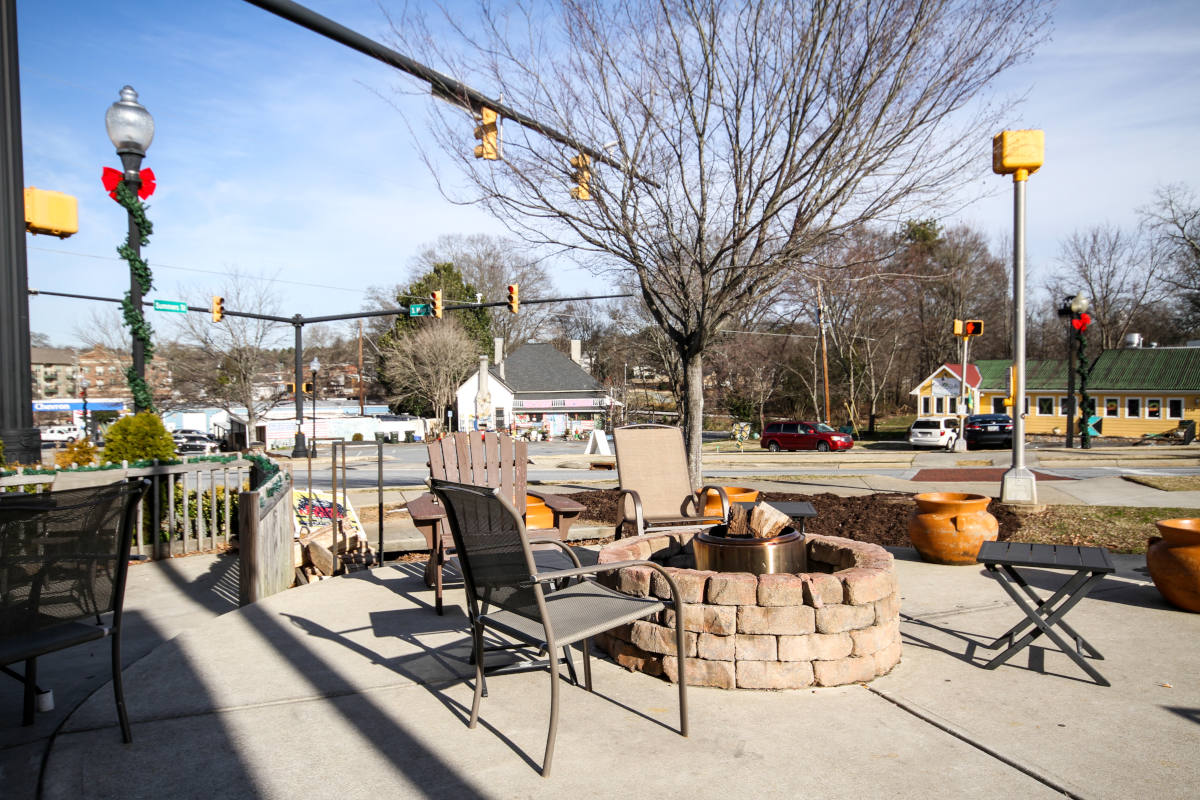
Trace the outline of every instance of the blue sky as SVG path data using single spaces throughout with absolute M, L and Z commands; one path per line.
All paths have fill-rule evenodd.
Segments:
M 131 84 L 156 120 L 156 136 L 144 163 L 158 174 L 158 190 L 148 202 L 156 233 L 144 253 L 156 275 L 155 298 L 198 300 L 218 291 L 230 272 L 275 279 L 280 313 L 314 315 L 356 311 L 368 286 L 400 283 L 416 250 L 444 233 L 504 232 L 500 225 L 481 211 L 445 203 L 414 151 L 405 117 L 419 125 L 430 101 L 415 80 L 239 0 L 181 3 L 150 0 L 18 0 L 26 185 L 63 191 L 79 198 L 80 232 L 71 238 L 27 237 L 30 287 L 115 297 L 128 285 L 127 268 L 113 252 L 125 234 L 125 212 L 102 192 L 101 167 L 120 165 L 103 127 L 104 113 L 124 84 Z M 1030 89 L 1029 99 L 1003 127 L 1046 129 L 1048 163 L 1029 183 L 1028 255 L 1034 283 L 1054 271 L 1059 240 L 1074 230 L 1101 222 L 1131 225 L 1159 183 L 1184 182 L 1200 192 L 1200 159 L 1195 142 L 1200 128 L 1200 4 L 1193 2 L 1065 2 L 1058 7 L 1053 38 L 1032 62 L 1006 76 L 1002 91 Z M 1011 230 L 1011 183 L 993 175 L 972 188 L 981 197 L 955 218 L 977 225 L 998 240 Z M 31 329 L 69 345 L 95 305 L 84 301 L 31 297 Z M 374 0 L 308 0 L 307 6 L 375 39 L 384 38 L 386 22 Z M 563 259 L 548 263 L 563 292 L 605 287 Z M 148 312 L 158 331 L 169 333 L 170 314 Z M 983 141 L 979 158 L 990 160 L 990 141 Z M 464 148 L 474 144 L 464 126 Z

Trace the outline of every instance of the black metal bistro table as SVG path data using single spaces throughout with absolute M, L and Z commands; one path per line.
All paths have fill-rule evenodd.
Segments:
M 805 501 L 773 501 L 768 504 L 799 523 L 801 535 L 805 533 L 805 519 L 817 517 L 817 513 L 811 502 Z M 733 504 L 743 506 L 747 511 L 751 511 L 760 501 L 740 501 Z
M 1026 618 L 985 647 L 995 650 L 1006 642 L 1010 646 L 985 665 L 989 669 L 994 669 L 1044 634 L 1101 686 L 1112 685 L 1084 659 L 1084 655 L 1103 660 L 1101 653 L 1067 624 L 1062 618 L 1105 576 L 1114 572 L 1115 567 L 1106 548 L 1006 542 L 984 542 L 980 548 L 977 558 L 1026 614 Z M 1031 588 L 1018 568 L 1069 570 L 1075 572 L 1048 598 L 1043 600 Z M 1074 640 L 1073 648 L 1056 631 L 1056 626 Z M 1030 604 L 1025 597 L 1034 601 L 1036 606 Z M 1028 627 L 1033 629 L 1021 635 Z

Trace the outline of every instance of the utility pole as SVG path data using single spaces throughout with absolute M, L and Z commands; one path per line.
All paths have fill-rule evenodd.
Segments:
M 365 416 L 364 391 L 363 358 L 363 326 L 361 318 L 358 322 L 359 331 L 358 342 L 358 373 L 360 416 Z
M 818 279 L 818 321 L 820 332 L 820 340 L 824 394 L 824 422 L 829 425 L 829 408 L 830 404 L 827 350 L 823 302 L 823 282 Z

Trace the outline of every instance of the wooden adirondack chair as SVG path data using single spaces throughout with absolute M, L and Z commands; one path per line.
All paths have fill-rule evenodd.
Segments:
M 526 481 L 528 455 L 526 443 L 497 432 L 473 433 L 454 433 L 428 444 L 427 448 L 431 478 L 500 489 L 522 516 L 531 538 L 565 540 L 572 522 L 584 509 L 583 505 L 555 494 L 529 490 Z M 455 547 L 446 520 L 446 513 L 433 494 L 427 493 L 408 503 L 408 509 L 415 525 L 427 540 L 431 551 L 425 574 L 426 583 L 435 588 L 437 613 L 442 614 L 442 569 L 448 552 Z

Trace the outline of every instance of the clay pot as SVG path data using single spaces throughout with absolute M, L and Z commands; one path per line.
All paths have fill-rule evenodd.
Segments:
M 1187 611 L 1200 612 L 1200 518 L 1185 518 L 1157 521 L 1156 525 L 1162 536 L 1150 538 L 1147 553 L 1147 564 L 1150 575 L 1156 587 L 1168 602 Z
M 998 521 L 986 510 L 991 498 L 982 495 L 959 493 L 926 493 L 914 495 L 917 506 L 907 525 L 910 539 L 924 561 L 950 565 L 975 565 L 979 548 L 984 541 L 996 541 L 998 534 Z
M 756 502 L 759 496 L 759 491 L 751 488 L 743 487 L 723 487 L 730 503 L 743 502 Z M 722 511 L 720 494 L 711 489 L 706 491 L 704 516 L 720 517 Z
M 541 498 L 531 495 L 526 495 L 526 502 L 525 523 L 528 530 L 542 530 L 554 527 L 554 519 L 553 512 Z

